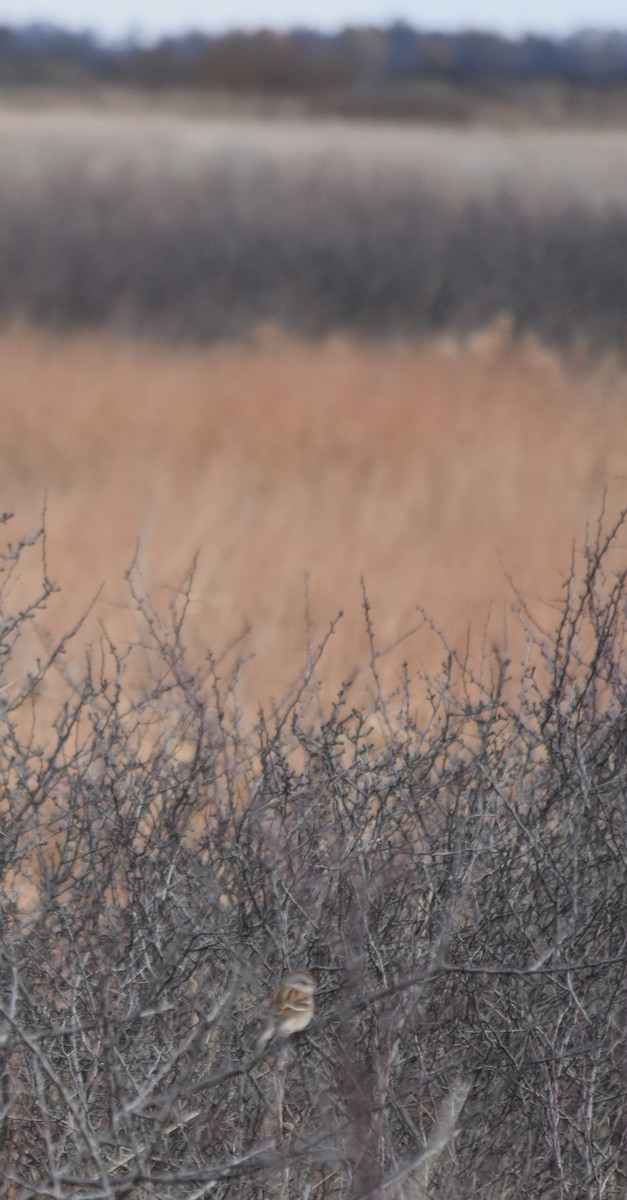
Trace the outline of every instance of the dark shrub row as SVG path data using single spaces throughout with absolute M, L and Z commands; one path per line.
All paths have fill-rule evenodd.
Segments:
M 206 175 L 185 180 L 120 171 L 117 177 L 96 181 L 80 169 L 38 177 L 37 184 L 9 179 L 0 186 L 0 317 L 6 322 L 17 314 L 54 327 L 112 325 L 125 331 L 199 340 L 245 336 L 258 322 L 273 321 L 298 334 L 315 337 L 340 330 L 357 334 L 414 335 L 475 329 L 506 310 L 519 330 L 533 330 L 550 342 L 565 345 L 582 336 L 598 347 L 624 343 L 627 302 L 627 213 L 577 209 L 531 213 L 510 197 L 456 205 L 428 193 L 407 178 L 361 181 L 332 169 L 281 169 L 251 162 L 244 165 L 226 160 Z

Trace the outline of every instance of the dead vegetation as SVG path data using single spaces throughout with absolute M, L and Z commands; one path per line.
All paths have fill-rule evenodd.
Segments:
M 490 654 L 479 677 L 442 647 L 443 668 L 422 681 L 426 703 L 417 714 L 410 675 L 385 692 L 370 624 L 372 701 L 364 709 L 349 685 L 321 708 L 316 683 L 324 672 L 324 645 L 289 700 L 247 721 L 238 706 L 236 679 L 212 658 L 201 663 L 184 648 L 190 588 L 173 596 L 169 618 L 161 622 L 135 581 L 135 637 L 117 650 L 105 639 L 81 671 L 68 672 L 62 648 L 29 679 L 14 680 L 12 663 L 30 614 L 15 605 L 13 584 L 28 546 L 6 550 L 0 567 L 2 694 L 0 752 L 2 775 L 0 1002 L 2 1194 L 11 1200 L 73 1196 L 78 1200 L 188 1200 L 202 1196 L 422 1200 L 530 1200 L 577 1195 L 612 1200 L 625 1194 L 625 818 L 625 573 L 611 566 L 624 541 L 622 519 L 613 531 L 596 530 L 565 582 L 553 632 L 544 634 L 525 613 L 530 643 L 523 668 Z M 254 1055 L 261 1000 L 281 970 L 305 962 L 317 980 L 319 1016 L 283 1049 Z M 34 685 L 50 675 L 57 700 L 53 739 L 44 747 L 22 715 L 34 704 Z M 30 596 L 30 613 L 44 609 L 50 589 L 46 579 Z M 139 687 L 132 662 L 138 652 L 145 670 Z
M 55 329 L 98 328 L 197 343 L 248 336 L 260 321 L 273 321 L 295 335 L 316 339 L 339 332 L 359 336 L 421 336 L 445 332 L 467 334 L 508 311 L 518 332 L 533 331 L 551 344 L 569 348 L 580 335 L 601 349 L 620 343 L 624 336 L 627 150 L 625 131 L 442 129 L 432 125 L 355 126 L 341 121 L 203 119 L 169 113 L 17 112 L 0 112 L 0 323 L 22 318 Z
M 310 654 L 307 620 L 319 632 L 342 610 L 344 614 L 327 653 L 325 676 L 332 689 L 367 658 L 360 579 L 364 578 L 380 643 L 387 646 L 418 625 L 422 631 L 386 660 L 386 682 L 391 684 L 402 662 L 432 667 L 441 653 L 420 612 L 426 610 L 458 649 L 471 633 L 473 653 L 478 653 L 490 611 L 488 637 L 518 653 L 521 644 L 513 624 L 506 635 L 504 613 L 515 599 L 507 576 L 532 600 L 551 604 L 570 559 L 572 544 L 607 494 L 608 513 L 617 511 L 624 497 L 626 378 L 620 357 L 561 359 L 536 342 L 512 343 L 506 321 L 464 345 L 455 342 L 375 345 L 334 338 L 315 348 L 266 328 L 253 344 L 196 350 L 79 336 L 59 340 L 17 328 L 0 339 L 0 388 L 3 396 L 2 483 L 4 508 L 15 511 L 23 531 L 37 526 L 47 496 L 49 569 L 63 596 L 49 599 L 47 621 L 57 632 L 76 620 L 102 587 L 84 636 L 97 638 L 100 621 L 115 639 L 128 637 L 123 576 L 135 553 L 154 601 L 161 608 L 198 554 L 187 636 L 202 657 L 207 647 L 219 655 L 248 629 L 231 654 L 247 659 L 240 683 L 250 704 L 282 694 Z
M 369 343 L 337 333 L 337 279 L 348 307 L 365 265 L 358 254 L 382 213 L 374 202 L 352 241 L 334 226 L 345 260 L 332 260 L 318 280 L 333 332 L 313 345 L 230 309 L 224 292 L 206 319 L 221 313 L 247 340 L 202 347 L 121 336 L 138 324 L 128 303 L 112 305 L 117 331 L 52 335 L 15 322 L 0 337 L 2 509 L 13 511 L 0 558 L 0 1193 L 9 1200 L 199 1200 L 203 1196 L 327 1200 L 618 1200 L 625 1192 L 625 574 L 624 492 L 627 367 L 621 350 L 592 354 L 584 337 L 560 354 L 505 315 L 479 330 L 471 304 L 461 333 L 415 341 L 395 335 Z M 31 165 L 0 197 L 11 219 L 0 224 L 0 260 L 23 265 L 6 282 L 7 306 L 64 324 L 60 295 L 98 324 L 127 264 L 100 236 L 103 217 L 119 250 L 146 221 L 146 174 L 138 174 L 138 205 L 125 213 L 107 167 L 91 160 L 88 198 L 65 242 L 68 179 L 39 201 Z M 195 180 L 187 191 L 178 178 L 173 191 L 192 207 L 153 203 L 132 269 L 152 244 L 160 284 L 145 295 L 176 308 L 196 267 Z M 260 999 L 283 969 L 305 964 L 317 979 L 319 1016 L 284 1052 L 254 1055 Z M 572 308 L 555 311 L 572 331 L 594 292 L 578 291 L 581 262 L 565 255 L 562 280 Z M 609 280 L 621 259 L 605 218 L 597 215 Z M 384 222 L 406 270 L 407 225 Z M 19 257 L 43 213 L 46 222 L 32 259 Z M 605 518 L 574 555 L 573 543 L 604 505 Z M 297 204 L 286 254 L 303 252 Z M 368 258 L 379 313 L 387 290 Z M 249 277 L 273 257 L 279 243 L 271 238 Z M 243 205 L 238 220 L 256 238 L 260 228 Z M 520 219 L 521 265 L 534 260 Z M 228 212 L 234 193 L 226 186 L 213 212 Z M 503 292 L 497 236 L 492 283 Z M 143 331 L 159 327 L 163 311 L 149 313 Z M 202 290 L 183 313 L 204 312 Z M 277 193 L 271 170 L 262 206 Z M 612 342 L 623 311 L 614 298 Z M 45 510 L 46 536 L 30 537 Z

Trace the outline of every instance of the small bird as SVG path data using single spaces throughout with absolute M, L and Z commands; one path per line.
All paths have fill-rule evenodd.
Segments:
M 285 1038 L 305 1028 L 313 1018 L 315 1010 L 314 998 L 315 982 L 311 974 L 306 969 L 298 969 L 285 975 L 277 989 L 264 1005 L 265 1024 L 257 1040 L 257 1050 L 262 1050 L 273 1037 Z

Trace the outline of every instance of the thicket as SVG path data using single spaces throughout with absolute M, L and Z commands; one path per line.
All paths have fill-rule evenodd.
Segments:
M 349 681 L 326 710 L 316 686 L 324 667 L 325 638 L 309 651 L 292 693 L 250 725 L 237 707 L 237 675 L 212 654 L 193 662 L 184 648 L 190 582 L 175 597 L 167 620 L 155 612 L 132 571 L 128 581 L 138 620 L 136 643 L 120 649 L 103 637 L 79 669 L 70 666 L 67 640 L 48 646 L 27 675 L 13 665 L 52 598 L 43 555 L 42 588 L 26 606 L 15 601 L 20 564 L 40 543 L 7 544 L 0 565 L 1 738 L 0 1163 L 3 1196 L 21 1198 L 315 1197 L 496 1200 L 580 1197 L 617 1200 L 626 1194 L 627 718 L 623 520 L 607 536 L 600 528 L 576 560 L 546 632 L 521 602 L 530 648 L 520 670 L 495 650 L 476 671 L 444 648 L 441 675 L 420 679 L 411 663 L 391 696 L 379 687 L 379 653 L 366 602 L 371 688 L 368 704 L 358 703 Z M 318 1016 L 306 1031 L 279 1048 L 255 1053 L 260 1003 L 284 968 L 307 965 L 318 982 Z M 58 698 L 53 721 L 37 716 L 42 694 Z
M 198 340 L 246 336 L 259 322 L 272 321 L 299 335 L 315 337 L 343 330 L 357 335 L 420 335 L 444 331 L 464 333 L 484 325 L 503 312 L 510 314 L 516 331 L 533 330 L 549 343 L 567 346 L 582 335 L 596 348 L 623 344 L 627 306 L 627 216 L 623 210 L 595 210 L 566 205 L 546 211 L 534 211 L 511 195 L 464 203 L 437 196 L 403 173 L 385 178 L 328 163 L 269 164 L 251 155 L 248 161 L 226 155 L 205 172 L 175 175 L 128 164 L 103 175 L 77 163 L 31 171 L 8 170 L 0 186 L 0 322 L 20 317 L 58 328 L 110 325 L 122 331 Z

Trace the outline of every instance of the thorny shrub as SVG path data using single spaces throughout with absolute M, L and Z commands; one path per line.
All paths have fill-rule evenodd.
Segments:
M 529 656 L 518 674 L 497 651 L 478 673 L 446 652 L 440 678 L 404 678 L 390 697 L 378 685 L 378 652 L 365 605 L 372 655 L 370 709 L 353 705 L 349 684 L 322 715 L 315 702 L 324 638 L 286 702 L 248 727 L 237 708 L 237 683 L 210 654 L 202 664 L 190 662 L 184 648 L 185 587 L 164 622 L 129 575 L 138 615 L 138 641 L 121 652 L 104 638 L 77 679 L 64 665 L 66 642 L 57 646 L 21 681 L 10 673 L 17 642 L 42 612 L 53 587 L 45 576 L 40 597 L 15 609 L 12 586 L 27 544 L 7 549 L 2 560 L 0 655 L 3 673 L 0 981 L 2 1194 L 10 1198 L 217 1197 L 433 1197 L 449 1200 L 625 1196 L 627 964 L 625 575 L 611 567 L 620 548 L 622 522 L 606 536 L 599 528 L 566 581 L 556 625 L 545 633 L 521 605 L 529 633 Z M 255 1052 L 261 1001 L 284 968 L 307 965 L 316 978 L 318 1014 L 307 1030 L 278 1046 Z M 37 692 L 45 678 L 59 696 L 55 720 L 45 731 L 36 718 Z

